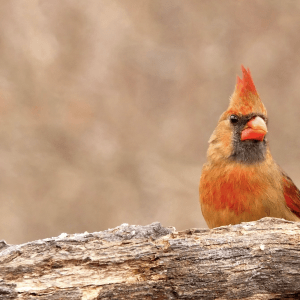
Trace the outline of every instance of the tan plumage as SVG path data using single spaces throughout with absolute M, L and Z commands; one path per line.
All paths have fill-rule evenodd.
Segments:
M 268 216 L 287 219 L 293 221 L 300 221 L 300 193 L 289 177 L 284 174 L 273 159 L 265 136 L 267 132 L 267 112 L 259 97 L 251 77 L 250 71 L 242 67 L 243 79 L 238 79 L 235 91 L 231 98 L 229 107 L 220 118 L 218 124 L 209 141 L 209 148 L 207 154 L 208 161 L 203 167 L 199 186 L 201 207 L 204 218 L 210 228 L 230 224 L 235 224 L 245 221 L 252 221 Z

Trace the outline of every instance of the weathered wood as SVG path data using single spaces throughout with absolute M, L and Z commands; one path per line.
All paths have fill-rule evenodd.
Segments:
M 278 219 L 266 218 L 259 221 L 211 229 L 192 229 L 176 233 L 175 228 L 163 228 L 158 222 L 145 226 L 130 226 L 126 224 L 103 232 L 69 235 L 63 234 L 58 237 L 35 241 L 21 245 L 7 245 L 3 240 L 0 244 L 0 299 L 119 299 L 268 299 L 298 299 L 300 295 L 300 224 Z

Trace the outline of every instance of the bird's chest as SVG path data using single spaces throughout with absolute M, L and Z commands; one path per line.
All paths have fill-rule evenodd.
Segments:
M 261 200 L 266 192 L 266 185 L 264 181 L 259 179 L 252 170 L 235 169 L 229 170 L 220 170 L 219 168 L 218 173 L 211 171 L 202 173 L 200 184 L 200 197 L 202 212 L 207 222 L 210 227 L 214 227 L 223 225 L 240 223 L 242 221 L 249 221 L 256 220 L 267 215 L 267 213 L 263 205 Z M 213 223 L 212 226 L 208 223 Z

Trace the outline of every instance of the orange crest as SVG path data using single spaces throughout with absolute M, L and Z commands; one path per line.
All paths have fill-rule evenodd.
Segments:
M 250 69 L 246 70 L 243 66 L 241 66 L 243 74 L 243 78 L 241 79 L 237 76 L 237 82 L 234 93 L 231 98 L 229 107 L 227 112 L 231 114 L 239 114 L 246 115 L 252 113 L 258 113 L 267 114 L 266 110 L 257 92 L 251 76 Z

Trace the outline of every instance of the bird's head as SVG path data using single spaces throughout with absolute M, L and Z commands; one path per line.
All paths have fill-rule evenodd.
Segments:
M 237 83 L 228 108 L 220 117 L 218 124 L 209 141 L 210 145 L 208 152 L 208 156 L 210 160 L 228 159 L 245 164 L 251 164 L 263 161 L 265 159 L 267 148 L 267 144 L 265 136 L 267 132 L 267 112 L 257 92 L 250 73 L 250 69 L 246 70 L 242 65 L 243 79 L 237 78 Z

